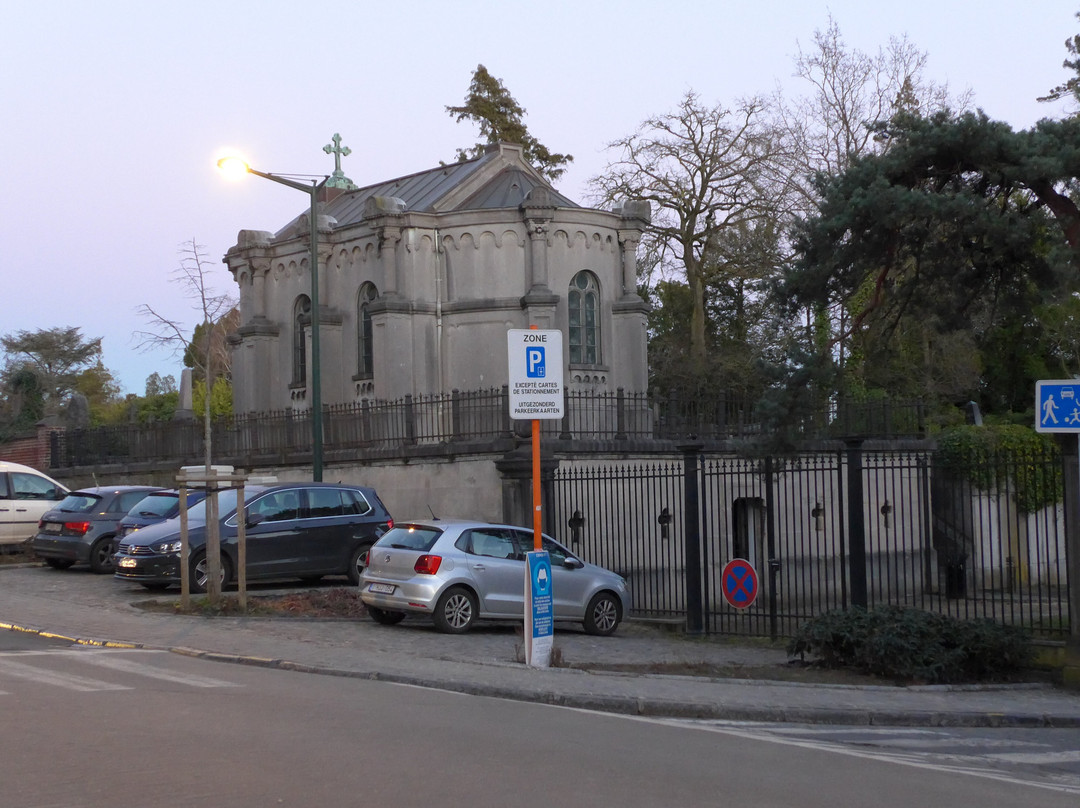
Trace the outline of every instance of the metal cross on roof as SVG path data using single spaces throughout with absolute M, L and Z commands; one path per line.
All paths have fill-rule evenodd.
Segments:
M 341 168 L 341 157 L 350 155 L 352 150 L 348 147 L 341 147 L 341 134 L 335 133 L 332 138 L 332 145 L 328 144 L 323 147 L 323 151 L 328 154 L 333 154 L 335 159 L 335 169 L 332 175 L 326 182 L 326 186 L 346 189 L 351 190 L 357 187 L 352 181 L 345 176 Z

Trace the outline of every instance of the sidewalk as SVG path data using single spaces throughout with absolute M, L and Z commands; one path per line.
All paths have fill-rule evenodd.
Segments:
M 0 568 L 0 628 L 57 635 L 92 644 L 119 644 L 160 649 L 216 660 L 396 682 L 472 694 L 637 715 L 722 720 L 865 725 L 1080 727 L 1080 694 L 1042 685 L 968 687 L 950 686 L 902 687 L 793 684 L 770 681 L 591 672 L 567 668 L 529 669 L 516 661 L 517 634 L 506 626 L 483 626 L 463 636 L 437 634 L 428 621 L 411 619 L 393 628 L 368 621 L 189 617 L 147 613 L 130 605 L 149 596 L 139 587 L 76 570 L 59 572 L 37 567 Z M 572 630 L 556 632 L 555 642 L 567 662 L 584 665 L 618 665 L 675 662 L 752 667 L 784 663 L 783 650 L 717 638 L 696 639 L 634 623 L 625 623 L 613 637 L 597 638 Z

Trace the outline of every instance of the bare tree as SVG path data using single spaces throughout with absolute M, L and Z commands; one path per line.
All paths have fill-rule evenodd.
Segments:
M 725 233 L 775 218 L 784 204 L 788 185 L 786 174 L 785 144 L 774 128 L 766 102 L 758 98 L 743 100 L 735 109 L 704 105 L 693 91 L 687 93 L 674 112 L 645 120 L 634 134 L 608 144 L 621 155 L 590 183 L 602 204 L 626 199 L 650 201 L 654 212 L 642 246 L 656 251 L 663 266 L 684 276 L 692 296 L 690 351 L 692 366 L 703 369 L 707 350 L 705 302 L 707 273 L 724 263 L 720 259 Z
M 815 215 L 818 198 L 813 181 L 815 174 L 838 176 L 848 169 L 856 158 L 884 152 L 890 143 L 876 136 L 875 124 L 887 123 L 900 112 L 927 117 L 946 108 L 957 115 L 969 106 L 972 96 L 970 89 L 953 96 L 947 84 L 938 84 L 924 77 L 928 56 L 905 37 L 893 37 L 874 54 L 847 47 L 837 23 L 830 15 L 825 29 L 815 31 L 810 49 L 800 49 L 794 59 L 795 76 L 809 92 L 788 99 L 778 92 L 774 101 L 779 129 L 785 132 L 792 161 L 790 175 L 798 192 L 793 199 L 803 217 Z M 838 368 L 845 366 L 847 347 L 840 335 L 849 330 L 849 311 L 841 304 L 807 313 L 807 325 L 823 348 L 832 344 Z
M 204 462 L 208 472 L 212 464 L 211 416 L 211 396 L 215 375 L 227 369 L 217 348 L 224 342 L 220 331 L 226 326 L 229 313 L 236 307 L 236 299 L 229 295 L 215 292 L 211 285 L 210 270 L 217 264 L 211 264 L 205 254 L 205 249 L 193 239 L 180 245 L 181 260 L 171 279 L 181 290 L 184 297 L 190 300 L 202 319 L 192 328 L 180 320 L 168 317 L 158 308 L 149 304 L 142 304 L 137 312 L 150 323 L 149 330 L 136 332 L 136 336 L 141 338 L 140 347 L 147 350 L 165 346 L 172 347 L 176 355 L 184 355 L 204 377 L 206 386 L 203 410 L 204 434 Z
M 952 97 L 948 86 L 929 81 L 924 74 L 928 56 L 905 37 L 892 37 L 886 46 L 871 54 L 846 46 L 836 21 L 830 15 L 826 29 L 815 31 L 811 48 L 805 52 L 800 48 L 794 59 L 795 75 L 809 86 L 809 93 L 787 100 L 778 92 L 775 107 L 780 126 L 791 139 L 790 153 L 795 161 L 795 175 L 802 178 L 801 189 L 808 200 L 813 197 L 808 180 L 816 171 L 834 175 L 843 172 L 855 157 L 884 150 L 886 143 L 875 138 L 873 124 L 887 121 L 900 111 L 926 116 L 946 108 L 958 113 L 967 107 L 971 99 L 970 90 Z

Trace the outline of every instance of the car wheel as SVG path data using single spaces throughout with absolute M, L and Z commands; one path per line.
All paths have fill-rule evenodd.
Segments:
M 208 562 L 205 552 L 201 552 L 191 560 L 190 591 L 194 593 L 205 593 L 208 581 Z M 220 561 L 221 566 L 220 577 L 222 585 L 231 580 L 231 569 L 228 557 L 222 554 Z
M 586 632 L 593 635 L 607 636 L 615 631 L 621 620 L 621 604 L 617 597 L 609 592 L 600 592 L 592 598 L 587 608 L 584 621 L 584 627 Z
M 382 625 L 395 625 L 401 622 L 405 616 L 404 612 L 386 610 L 371 606 L 367 606 L 367 611 L 374 621 Z
M 347 574 L 349 581 L 352 585 L 359 585 L 361 574 L 367 566 L 367 555 L 371 548 L 372 544 L 363 544 L 354 550 L 350 560 Z
M 117 549 L 116 538 L 111 536 L 98 539 L 91 547 L 89 559 L 91 570 L 97 574 L 104 574 L 112 572 L 114 568 L 113 556 Z
M 61 570 L 67 569 L 73 566 L 73 561 L 65 559 L 48 558 L 44 560 L 48 566 L 54 569 Z
M 468 590 L 462 587 L 452 587 L 439 598 L 433 616 L 436 628 L 443 633 L 460 634 L 467 632 L 475 621 L 478 608 L 476 597 Z

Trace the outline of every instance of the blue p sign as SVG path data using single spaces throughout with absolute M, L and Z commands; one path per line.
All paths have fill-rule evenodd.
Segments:
M 526 376 L 529 378 L 544 378 L 546 374 L 545 349 L 539 346 L 531 346 L 526 348 Z

